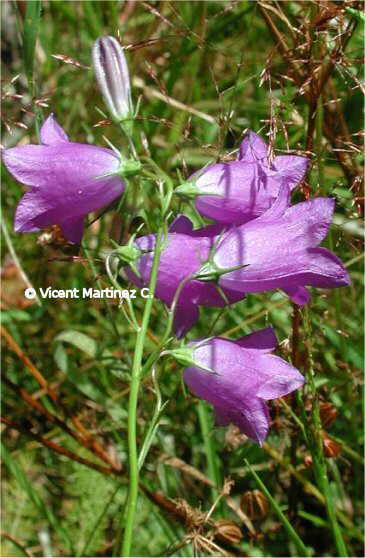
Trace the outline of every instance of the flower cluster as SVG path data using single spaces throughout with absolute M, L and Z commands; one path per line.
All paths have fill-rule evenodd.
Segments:
M 304 177 L 308 163 L 307 158 L 283 154 L 270 161 L 267 145 L 256 133 L 249 132 L 241 144 L 236 161 L 212 164 L 192 175 L 189 180 L 175 189 L 175 195 L 194 200 L 197 212 L 216 222 L 195 231 L 187 216 L 177 216 L 165 237 L 159 264 L 155 294 L 173 310 L 175 335 L 180 339 L 199 318 L 199 306 L 223 307 L 241 301 L 247 294 L 282 289 L 298 306 L 307 303 L 310 295 L 306 287 L 333 288 L 350 284 L 347 272 L 335 255 L 319 245 L 327 234 L 333 216 L 334 202 L 331 198 L 318 198 L 291 205 L 290 194 Z M 3 157 L 6 167 L 15 178 L 30 188 L 16 208 L 14 229 L 18 232 L 31 232 L 55 224 L 59 225 L 65 238 L 76 244 L 81 243 L 84 216 L 111 203 L 124 193 L 126 177 L 141 169 L 137 158 L 126 159 L 116 150 L 71 142 L 51 114 L 42 126 L 40 135 L 41 145 L 24 145 L 4 150 Z M 277 344 L 273 329 L 269 328 L 233 341 L 217 337 L 193 342 L 168 352 L 185 365 L 184 379 L 193 393 L 213 404 L 218 425 L 236 424 L 249 437 L 261 444 L 269 431 L 269 416 L 266 401 L 285 395 L 302 386 L 304 378 L 294 367 L 270 353 Z M 112 118 L 131 140 L 133 111 L 128 70 L 123 50 L 113 37 L 102 37 L 94 44 L 92 57 L 97 81 Z M 139 286 L 148 286 L 152 274 L 156 236 L 151 234 L 136 239 L 128 248 L 129 278 Z
M 215 219 L 216 223 L 194 231 L 191 220 L 182 215 L 173 222 L 169 230 L 160 259 L 156 295 L 169 306 L 174 305 L 176 335 L 181 338 L 192 326 L 199 317 L 199 306 L 223 306 L 242 300 L 247 293 L 258 293 L 281 288 L 297 306 L 307 304 L 310 295 L 306 287 L 334 288 L 349 285 L 349 277 L 340 260 L 327 249 L 319 246 L 326 236 L 333 217 L 334 199 L 319 197 L 291 206 L 290 194 L 303 178 L 307 167 L 306 158 L 288 155 L 276 157 L 269 165 L 266 143 L 250 131 L 240 147 L 237 161 L 212 165 L 193 175 L 189 182 L 183 184 L 174 191 L 179 195 L 196 198 L 196 208 L 203 216 Z M 286 395 L 304 384 L 304 378 L 297 370 L 281 359 L 267 354 L 276 344 L 273 331 L 268 329 L 235 341 L 218 338 L 194 342 L 189 346 L 170 353 L 187 366 L 183 377 L 193 393 L 213 404 L 219 426 L 233 422 L 250 438 L 261 444 L 268 433 L 269 417 L 265 401 Z M 153 234 L 136 239 L 135 246 L 139 251 L 134 264 L 139 276 L 130 271 L 128 276 L 139 285 L 149 284 L 156 239 Z

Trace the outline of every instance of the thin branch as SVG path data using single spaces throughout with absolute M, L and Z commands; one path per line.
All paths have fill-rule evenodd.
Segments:
M 79 437 L 80 443 L 89 449 L 92 449 L 95 454 L 102 460 L 115 468 L 118 468 L 112 459 L 102 446 L 87 430 L 80 422 L 77 417 L 71 416 L 67 409 L 60 400 L 58 395 L 50 386 L 42 374 L 38 369 L 22 350 L 4 326 L 1 326 L 0 330 L 1 334 L 7 342 L 9 346 L 17 355 L 39 384 L 46 392 L 52 400 L 63 412 L 71 420 L 75 427 L 80 433 L 83 438 Z
M 7 426 L 14 429 L 23 434 L 34 439 L 44 446 L 57 453 L 97 471 L 109 475 L 115 475 L 119 473 L 114 470 L 97 464 L 87 459 L 81 457 L 69 450 L 29 430 L 22 425 L 11 420 L 6 417 L 1 417 L 1 422 Z

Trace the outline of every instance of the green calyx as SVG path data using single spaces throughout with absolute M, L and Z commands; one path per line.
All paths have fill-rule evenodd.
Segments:
M 118 247 L 115 252 L 119 257 L 122 261 L 129 265 L 133 264 L 135 262 L 139 259 L 142 254 L 142 252 L 133 244 L 130 243 L 126 245 Z
M 194 181 L 187 181 L 189 182 L 185 182 L 180 185 L 174 190 L 174 194 L 175 194 L 183 198 L 193 200 L 201 194 L 198 189 Z
M 124 265 L 128 265 L 137 277 L 140 279 L 140 274 L 137 268 L 136 263 L 143 253 L 134 243 L 135 238 L 136 237 L 132 236 L 128 244 L 123 246 L 119 246 L 117 245 L 113 253 L 122 261 Z
M 201 267 L 194 275 L 194 279 L 202 281 L 218 281 L 221 276 L 228 273 L 235 271 L 247 266 L 241 265 L 234 266 L 230 268 L 220 268 L 211 260 L 206 261 Z
M 140 161 L 139 161 L 135 159 L 122 159 L 117 173 L 121 176 L 127 178 L 133 176 L 134 176 L 140 172 L 142 166 Z
M 192 346 L 182 346 L 176 349 L 172 349 L 164 352 L 164 354 L 174 358 L 178 363 L 185 367 L 189 367 L 200 368 L 205 371 L 209 373 L 215 374 L 215 372 L 209 368 L 203 367 L 195 360 L 194 355 L 194 351 L 200 344 Z
M 196 363 L 194 360 L 194 349 L 188 346 L 184 346 L 179 348 L 170 350 L 165 353 L 174 358 L 181 365 L 190 367 L 192 366 L 197 367 Z

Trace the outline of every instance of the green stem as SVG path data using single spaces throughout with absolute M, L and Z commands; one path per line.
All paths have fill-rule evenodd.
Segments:
M 152 308 L 153 304 L 153 297 L 157 281 L 157 275 L 162 245 L 163 229 L 161 226 L 157 234 L 154 258 L 150 277 L 149 290 L 151 298 L 147 299 L 142 318 L 142 323 L 137 335 L 132 367 L 131 381 L 128 411 L 128 440 L 129 462 L 129 484 L 124 536 L 122 548 L 122 556 L 131 556 L 131 548 L 132 538 L 138 495 L 139 471 L 138 467 L 137 432 L 136 426 L 138 397 L 141 374 L 141 367 L 144 345 Z
M 258 485 L 269 501 L 272 506 L 278 517 L 282 522 L 284 527 L 287 532 L 289 537 L 296 547 L 298 552 L 298 556 L 310 557 L 311 553 L 307 547 L 282 511 L 276 499 L 272 497 L 271 493 L 263 482 L 257 474 L 251 467 L 248 461 L 245 459 L 245 463 L 253 476 Z
M 312 417 L 314 422 L 310 425 L 309 431 L 310 437 L 310 447 L 312 455 L 315 476 L 319 487 L 323 494 L 327 513 L 338 555 L 347 558 L 348 554 L 345 542 L 343 538 L 342 532 L 337 520 L 336 513 L 328 477 L 326 464 L 323 451 L 322 426 L 320 416 L 318 394 L 315 385 L 313 363 L 310 344 L 311 332 L 310 316 L 307 307 L 304 311 L 304 325 L 307 338 L 308 358 L 308 384 L 312 393 L 313 407 Z
M 219 495 L 218 489 L 220 486 L 220 476 L 217 462 L 217 458 L 214 446 L 214 442 L 212 439 L 212 433 L 211 422 L 207 404 L 203 401 L 199 401 L 198 406 L 198 415 L 203 438 L 208 468 L 208 476 L 215 485 L 212 489 L 212 497 L 214 501 Z

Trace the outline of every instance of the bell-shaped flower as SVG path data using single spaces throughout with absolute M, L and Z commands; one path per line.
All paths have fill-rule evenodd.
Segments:
M 42 145 L 27 145 L 6 149 L 3 153 L 3 160 L 10 173 L 20 182 L 30 187 L 18 204 L 15 216 L 14 228 L 16 232 L 33 232 L 52 225 L 59 225 L 65 238 L 74 243 L 79 244 L 82 238 L 84 216 L 111 203 L 123 193 L 125 186 L 118 174 L 121 163 L 120 158 L 113 150 L 90 145 L 71 142 L 51 114 L 46 120 L 41 128 L 40 137 Z
M 204 282 L 191 278 L 207 258 L 212 247 L 213 240 L 220 231 L 221 227 L 214 225 L 209 226 L 193 231 L 192 222 L 186 217 L 180 216 L 174 222 L 170 228 L 161 253 L 155 295 L 169 306 L 171 306 L 176 295 L 176 305 L 174 319 L 174 328 L 178 337 L 184 335 L 194 324 L 199 316 L 199 306 L 209 306 L 220 307 L 236 302 L 244 297 L 241 293 L 233 292 L 228 289 L 220 289 L 214 282 Z M 136 239 L 135 244 L 142 254 L 134 264 L 139 274 L 140 279 L 132 271 L 127 271 L 127 275 L 139 286 L 148 286 L 153 261 L 156 238 L 154 234 Z
M 268 434 L 269 426 L 269 413 L 266 401 L 284 396 L 301 387 L 305 380 L 296 368 L 277 356 L 270 354 L 278 344 L 272 327 L 245 336 L 235 341 L 217 337 L 206 340 L 193 341 L 186 348 L 191 350 L 191 363 L 184 373 L 184 380 L 194 394 L 214 405 L 217 426 L 225 426 L 232 423 L 238 426 L 242 432 L 261 445 Z M 182 363 L 186 365 L 187 359 L 183 359 Z M 174 356 L 174 350 L 169 352 Z
M 267 210 L 273 203 L 277 197 L 281 186 L 285 184 L 292 190 L 300 183 L 304 176 L 308 165 L 308 159 L 304 157 L 289 155 L 276 156 L 269 164 L 267 144 L 256 134 L 250 131 L 240 146 L 238 155 L 235 161 L 212 164 L 192 175 L 188 181 L 174 190 L 176 194 L 195 199 L 195 205 L 200 214 L 221 223 L 228 224 L 241 224 L 257 217 Z
M 310 295 L 304 286 L 331 288 L 349 285 L 349 275 L 340 260 L 328 250 L 319 246 L 327 234 L 332 219 L 334 208 L 334 199 L 320 197 L 288 207 L 289 188 L 283 187 L 276 201 L 270 209 L 258 218 L 240 226 L 231 228 L 217 243 L 207 263 L 202 268 L 202 273 L 198 272 L 197 278 L 203 279 L 204 273 L 210 281 L 215 272 L 220 286 L 241 293 L 256 293 L 279 288 L 285 290 L 296 304 L 301 305 L 308 301 Z
M 95 75 L 101 92 L 112 116 L 115 120 L 120 121 L 131 118 L 133 114 L 133 109 L 131 97 L 131 91 L 128 67 L 125 57 L 123 48 L 115 38 L 110 36 L 104 36 L 97 39 L 94 44 L 92 50 L 92 58 Z

